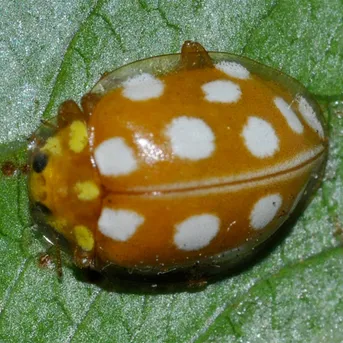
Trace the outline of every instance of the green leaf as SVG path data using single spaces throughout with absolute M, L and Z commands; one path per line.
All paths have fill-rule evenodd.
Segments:
M 227 51 L 241 54 L 282 70 L 296 78 L 316 94 L 325 108 L 330 127 L 330 155 L 324 183 L 305 212 L 293 227 L 251 267 L 197 291 L 190 290 L 162 292 L 158 290 L 148 292 L 138 287 L 125 291 L 121 288 L 107 288 L 88 283 L 83 276 L 67 263 L 63 266 L 64 278 L 59 281 L 53 268 L 38 267 L 38 256 L 46 251 L 47 246 L 37 235 L 30 220 L 25 175 L 18 173 L 12 176 L 0 175 L 0 190 L 0 342 L 280 342 L 341 342 L 343 335 L 343 291 L 342 256 L 340 232 L 343 221 L 343 20 L 343 3 L 339 0 L 322 1 L 318 0 L 248 1 L 222 0 L 160 0 L 120 0 L 96 1 L 87 0 L 61 1 L 24 0 L 2 2 L 0 9 L 0 53 L 2 58 L 0 68 L 0 164 L 10 161 L 20 168 L 25 160 L 25 139 L 38 127 L 40 118 L 53 116 L 60 102 L 68 98 L 78 100 L 104 72 L 134 60 L 154 55 L 179 51 L 183 40 L 197 40 L 209 50 Z
M 343 265 L 343 249 L 336 249 L 316 256 L 302 263 L 285 268 L 271 277 L 257 284 L 235 302 L 220 309 L 217 315 L 193 341 L 198 342 L 245 342 L 249 341 L 256 342 L 341 342 L 343 326 L 343 303 L 341 298 L 335 293 L 343 290 L 343 277 L 341 272 Z M 337 287 L 338 283 L 341 287 Z

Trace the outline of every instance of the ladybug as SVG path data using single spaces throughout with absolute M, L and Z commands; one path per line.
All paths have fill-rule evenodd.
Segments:
M 73 101 L 69 100 L 61 104 L 57 117 L 39 127 L 31 143 L 29 188 L 33 214 L 39 224 L 51 228 L 73 251 L 75 263 L 79 266 L 104 271 L 111 268 L 141 275 L 153 275 L 185 273 L 196 268 L 210 274 L 234 265 L 254 252 L 255 248 L 272 236 L 291 215 L 301 199 L 308 199 L 318 181 L 318 177 L 325 163 L 327 152 L 326 130 L 320 108 L 303 86 L 285 74 L 246 58 L 225 53 L 208 52 L 198 43 L 186 41 L 182 47 L 181 53 L 150 58 L 129 64 L 105 75 L 81 100 L 80 107 Z

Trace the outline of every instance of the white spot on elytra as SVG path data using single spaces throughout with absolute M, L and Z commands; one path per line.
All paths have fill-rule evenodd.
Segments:
M 162 81 L 147 73 L 143 73 L 127 80 L 122 83 L 123 87 L 123 91 L 122 92 L 123 96 L 131 100 L 136 101 L 141 101 L 160 97 L 162 94 L 164 89 L 164 85 Z
M 276 214 L 280 208 L 282 203 L 282 197 L 278 194 L 273 194 L 262 198 L 256 202 L 251 212 L 250 217 L 250 224 L 253 229 L 257 230 L 262 229 L 270 223 L 274 218 Z
M 216 63 L 215 68 L 223 72 L 229 76 L 234 78 L 241 79 L 247 79 L 251 76 L 249 72 L 246 68 L 239 64 L 235 62 L 221 61 L 223 62 Z
M 170 140 L 173 153 L 179 157 L 184 159 L 195 160 L 203 159 L 209 157 L 215 149 L 215 145 L 214 143 L 215 137 L 210 127 L 201 119 L 184 116 L 176 118 L 167 126 L 166 135 Z
M 275 152 L 279 150 L 279 140 L 274 129 L 271 124 L 264 120 L 260 118 L 256 117 L 248 117 L 248 123 L 244 127 L 242 133 L 244 140 L 245 145 L 252 154 L 257 157 L 262 158 L 273 156 Z
M 228 80 L 218 80 L 210 82 L 202 85 L 202 89 L 205 94 L 205 99 L 210 102 L 229 103 L 233 103 L 237 102 L 240 98 L 242 93 L 240 87 L 236 84 Z
M 188 218 L 175 226 L 176 232 L 174 238 L 174 242 L 177 247 L 182 250 L 189 251 L 198 250 L 208 245 L 218 232 L 220 227 L 220 221 L 218 217 L 211 214 L 203 214 L 201 215 L 195 215 Z
M 324 131 L 322 126 L 313 109 L 304 97 L 298 97 L 297 99 L 298 103 L 298 107 L 301 114 L 306 122 L 312 129 L 316 131 L 321 138 L 324 138 Z
M 121 210 L 115 210 L 108 208 L 103 208 L 101 215 L 98 221 L 98 226 L 100 231 L 104 235 L 118 241 L 127 241 L 135 233 L 139 226 L 143 224 L 144 220 L 144 217 L 133 211 L 120 209 Z
M 282 97 L 275 97 L 274 99 L 274 103 L 281 113 L 286 120 L 290 128 L 295 132 L 299 134 L 303 133 L 304 128 L 302 124 L 295 113 L 294 112 Z
M 99 170 L 102 175 L 113 176 L 117 176 L 124 175 L 128 174 L 137 169 L 137 163 L 134 154 L 133 150 L 126 144 L 124 139 L 120 137 L 116 137 L 107 140 L 101 143 L 95 150 L 94 157 Z

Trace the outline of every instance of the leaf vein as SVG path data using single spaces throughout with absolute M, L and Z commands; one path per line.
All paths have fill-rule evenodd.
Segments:
M 104 14 L 96 11 L 93 15 L 99 18 L 104 22 L 111 32 L 118 44 L 121 50 L 125 53 L 126 49 L 120 36 L 113 25 L 110 19 Z
M 75 47 L 79 32 L 83 30 L 82 29 L 87 23 L 89 19 L 90 18 L 95 14 L 98 9 L 98 8 L 102 6 L 105 1 L 106 0 L 96 0 L 94 6 L 90 9 L 89 13 L 84 20 L 80 23 L 79 27 L 75 30 L 75 32 L 70 40 L 58 69 L 58 73 L 55 80 L 54 86 L 50 94 L 48 103 L 46 107 L 42 116 L 45 118 L 52 108 L 54 104 L 54 99 L 57 91 L 56 84 L 60 81 L 58 80 L 63 79 L 64 71 L 65 73 L 63 66 L 65 62 L 65 58 L 68 53 L 71 49 L 75 48 Z
M 14 291 L 16 287 L 20 281 L 21 277 L 28 266 L 29 258 L 25 258 L 17 270 L 16 274 L 12 282 L 8 287 L 3 298 L 2 305 L 0 309 L 0 319 L 7 305 L 10 301 L 12 297 Z
M 88 81 L 90 79 L 89 64 L 89 63 L 86 57 L 82 51 L 78 48 L 75 48 L 74 50 L 80 57 L 82 61 L 85 66 L 86 76 Z M 86 87 L 86 84 L 85 85 Z
M 134 343 L 134 340 L 141 331 L 144 326 L 147 316 L 147 297 L 145 294 L 144 296 L 142 308 L 142 314 L 143 314 L 142 318 L 141 323 L 139 326 L 131 336 L 132 336 L 130 342 L 130 343 Z
M 324 51 L 321 58 L 320 58 L 310 72 L 309 80 L 308 80 L 307 84 L 311 84 L 313 80 L 316 76 L 316 73 L 321 63 L 326 57 L 331 49 L 331 44 L 334 39 L 335 39 L 337 31 L 339 31 L 343 26 L 343 21 L 342 21 L 332 30 L 332 34 L 329 37 L 327 44 L 327 48 Z
M 173 23 L 171 23 L 169 19 L 168 19 L 166 14 L 164 10 L 161 8 L 160 1 L 158 3 L 157 9 L 156 9 L 160 15 L 161 19 L 166 23 L 167 27 L 168 27 L 179 33 L 181 33 L 182 30 L 181 29 L 179 26 Z
M 221 306 L 218 306 L 213 313 L 207 320 L 204 324 L 204 326 L 199 330 L 196 333 L 189 341 L 189 343 L 195 343 L 211 326 L 220 315 L 225 311 L 229 304 L 230 303 L 226 303 Z
M 173 323 L 171 319 L 172 315 L 174 311 L 176 296 L 174 293 L 172 296 L 172 300 L 169 307 L 167 322 L 167 325 L 165 329 L 165 336 L 168 337 L 170 336 L 171 328 L 171 327 Z
M 259 18 L 259 23 L 251 29 L 244 45 L 241 50 L 241 54 L 244 54 L 246 49 L 249 45 L 255 34 L 263 24 L 266 19 L 268 19 L 275 10 L 278 7 L 279 3 L 278 1 L 274 1 L 271 6 L 269 10 L 267 10 L 267 13 L 261 16 L 260 20 Z
M 66 341 L 66 343 L 70 343 L 72 340 L 76 335 L 82 324 L 87 317 L 92 307 L 96 302 L 99 298 L 99 296 L 102 292 L 101 293 L 101 289 L 97 289 L 94 293 L 93 296 L 88 304 L 87 308 L 85 309 L 84 313 L 80 318 L 74 325 L 71 329 L 71 331 Z

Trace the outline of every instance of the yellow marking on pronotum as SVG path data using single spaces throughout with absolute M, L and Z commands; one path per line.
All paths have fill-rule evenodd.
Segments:
M 60 155 L 62 151 L 61 143 L 58 137 L 50 137 L 46 142 L 46 143 L 42 149 L 41 150 L 45 152 L 47 152 L 53 155 Z
M 75 191 L 79 200 L 85 201 L 89 201 L 94 200 L 99 197 L 100 191 L 97 185 L 92 181 L 85 181 L 83 182 L 77 182 L 74 187 L 74 191 Z
M 69 147 L 73 152 L 78 153 L 82 152 L 85 147 L 87 146 L 88 142 L 88 137 L 86 124 L 83 122 L 78 120 L 73 122 L 72 122 L 70 126 L 69 141 Z
M 74 234 L 76 241 L 77 244 L 85 251 L 91 251 L 94 247 L 94 238 L 92 233 L 86 226 L 82 225 L 78 225 L 74 227 Z

